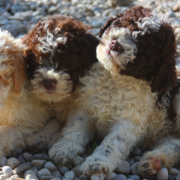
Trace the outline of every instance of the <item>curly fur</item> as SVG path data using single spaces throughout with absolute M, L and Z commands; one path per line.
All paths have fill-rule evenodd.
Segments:
M 107 175 L 116 169 L 121 160 L 126 159 L 134 146 L 139 145 L 146 147 L 153 146 L 156 142 L 160 141 L 169 134 L 174 131 L 179 131 L 179 94 L 179 85 L 177 81 L 175 64 L 176 48 L 175 36 L 172 27 L 163 19 L 152 13 L 150 9 L 137 6 L 127 11 L 127 12 L 109 20 L 107 22 L 100 32 L 102 39 L 96 50 L 99 63 L 94 64 L 91 70 L 80 80 L 82 84 L 76 90 L 74 96 L 75 100 L 71 107 L 68 117 L 68 123 L 62 132 L 62 136 L 56 144 L 50 149 L 49 154 L 55 161 L 64 164 L 68 164 L 71 160 L 75 164 L 82 163 L 81 170 L 83 174 L 90 176 L 98 173 L 102 176 Z M 85 145 L 95 137 L 96 133 L 100 136 L 104 138 L 102 142 L 89 157 L 87 157 L 84 163 L 80 156 L 84 151 Z M 143 175 L 146 170 L 142 169 L 145 163 L 141 162 L 140 171 Z M 175 153 L 176 146 L 172 149 L 167 153 Z M 161 154 L 164 146 L 159 142 L 161 147 Z M 172 160 L 170 166 L 177 162 Z M 161 161 L 168 161 L 168 158 Z M 152 171 L 148 171 L 150 175 Z

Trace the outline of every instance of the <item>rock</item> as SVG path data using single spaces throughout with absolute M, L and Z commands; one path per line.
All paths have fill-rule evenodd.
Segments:
M 4 174 L 8 176 L 12 175 L 12 168 L 9 166 L 4 166 L 2 169 L 2 171 Z
M 76 178 L 75 177 L 75 173 L 73 171 L 69 171 L 65 173 L 64 176 L 64 177 L 72 179 Z
M 139 162 L 142 158 L 142 156 L 135 156 L 134 159 L 135 162 Z
M 176 177 L 178 176 L 174 175 L 169 175 L 169 180 L 176 180 Z
M 47 160 L 49 160 L 49 156 L 46 154 L 36 154 L 32 157 L 34 157 L 34 159 Z
M 11 177 L 7 180 L 18 180 L 19 176 L 17 174 L 15 175 L 9 176 Z
M 48 176 L 43 176 L 39 179 L 44 180 L 50 180 L 54 178 L 54 176 L 50 176 L 52 175 Z
M 31 169 L 31 167 L 29 163 L 23 163 L 25 164 L 21 164 L 16 167 L 13 171 L 13 174 L 19 174 L 27 170 Z
M 130 164 L 126 161 L 121 160 L 120 163 L 116 169 L 115 172 L 119 174 L 129 174 L 130 172 Z
M 0 180 L 6 180 L 10 177 L 9 176 L 5 175 L 0 175 Z
M 112 180 L 127 180 L 127 177 L 125 175 L 119 174 L 120 175 L 116 175 Z
M 75 177 L 74 180 L 81 180 L 79 178 Z
M 6 165 L 7 163 L 7 158 L 6 157 L 2 157 L 0 160 L 0 167 L 2 167 Z
M 34 159 L 32 155 L 26 152 L 24 153 L 23 154 L 24 159 L 28 162 L 30 162 Z
M 33 166 L 37 168 L 37 170 L 39 170 L 43 168 L 46 162 L 46 160 L 42 160 L 38 159 L 39 160 L 33 160 L 32 162 Z
M 18 160 L 19 160 L 21 164 L 26 163 L 25 159 L 23 158 L 23 154 L 21 154 L 18 156 Z
M 96 28 L 100 27 L 102 23 L 99 21 L 97 20 L 95 20 L 91 22 L 91 26 Z
M 84 175 L 80 175 L 79 178 L 81 180 L 88 180 L 88 177 Z
M 158 171 L 157 176 L 157 180 L 168 180 L 168 170 L 166 168 L 162 168 L 162 169 Z
M 131 175 L 127 177 L 129 178 L 127 179 L 140 180 L 140 177 L 137 175 Z
M 94 174 L 91 176 L 91 180 L 104 180 L 105 178 L 105 174 L 103 173 L 97 173 L 95 174 Z
M 176 17 L 174 12 L 173 11 L 169 11 L 165 13 L 166 17 L 168 18 L 172 17 Z
M 59 171 L 57 170 L 52 172 L 51 171 L 52 176 L 59 178 L 61 177 L 61 175 Z
M 38 172 L 38 176 L 41 178 L 43 176 L 51 176 L 51 173 L 48 169 L 44 168 L 42 169 Z
M 49 161 L 45 163 L 47 164 L 44 165 L 44 168 L 46 168 L 50 171 L 54 171 L 58 169 L 52 162 Z
M 9 166 L 13 169 L 19 165 L 20 163 L 21 162 L 17 159 L 13 157 L 11 159 L 10 157 L 7 161 L 7 165 Z
M 58 166 L 58 168 L 60 171 L 62 175 L 63 175 L 70 170 L 65 166 Z
M 62 179 L 64 180 L 73 180 L 70 178 L 65 177 L 65 178 Z
M 62 180 L 59 178 L 52 178 L 54 179 L 50 179 L 53 180 Z
M 22 155 L 23 149 L 19 147 L 20 148 L 17 148 L 14 150 L 17 155 L 19 156 L 21 153 Z
M 138 168 L 139 162 L 137 162 L 131 166 L 131 170 L 132 174 L 134 174 L 138 175 L 139 173 L 139 169 Z
M 180 173 L 179 173 L 176 178 L 176 180 L 180 180 Z
M 142 152 L 139 148 L 135 147 L 131 153 L 133 156 L 138 156 L 142 154 Z
M 132 159 L 128 159 L 127 161 L 130 165 L 131 167 L 135 162 L 133 158 Z
M 175 168 L 170 168 L 169 170 L 169 174 L 176 175 L 178 175 L 180 172 L 180 171 Z
M 27 170 L 24 174 L 24 178 L 27 180 L 39 180 L 36 175 L 32 170 Z

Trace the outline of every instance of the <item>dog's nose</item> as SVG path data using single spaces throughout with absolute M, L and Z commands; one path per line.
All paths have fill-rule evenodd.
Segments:
M 57 80 L 53 79 L 44 79 L 42 82 L 45 88 L 49 90 L 52 89 L 56 86 L 57 82 Z
M 110 49 L 114 51 L 123 52 L 124 50 L 121 44 L 116 40 L 112 40 L 110 47 Z

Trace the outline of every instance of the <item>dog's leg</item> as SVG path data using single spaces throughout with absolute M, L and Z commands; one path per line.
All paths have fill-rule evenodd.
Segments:
M 17 147 L 23 147 L 25 146 L 24 141 L 23 132 L 16 127 L 15 126 L 1 125 L 0 128 L 0 157 L 7 155 L 13 150 Z
M 134 146 L 135 146 L 142 136 L 144 131 L 143 130 L 140 126 L 133 124 L 131 121 L 127 120 L 123 120 L 120 122 L 116 123 L 110 131 L 110 133 L 105 137 L 100 146 L 97 147 L 91 156 L 87 157 L 85 162 L 81 165 L 81 169 L 82 173 L 88 176 L 90 176 L 93 174 L 102 174 L 102 173 L 106 175 L 114 171 L 118 164 L 122 162 L 120 161 L 123 160 L 127 158 L 130 152 Z
M 49 145 L 50 142 L 54 135 L 62 129 L 60 121 L 59 121 L 55 119 L 52 120 L 46 124 L 46 125 L 43 130 L 37 133 L 36 134 L 29 137 L 25 140 L 25 145 L 26 143 L 27 148 L 33 151 L 36 151 L 48 149 Z
M 153 149 L 155 150 L 150 151 L 145 154 L 144 155 L 140 162 L 139 167 L 140 172 L 143 176 L 147 176 L 156 174 L 158 171 L 159 170 L 164 167 L 169 168 L 180 162 L 180 140 L 170 137 L 172 138 L 166 138 L 158 142 L 157 147 L 156 145 Z
M 80 111 L 79 112 L 73 115 L 69 116 L 67 125 L 66 126 L 62 131 L 62 135 L 58 142 L 52 146 L 52 147 L 49 152 L 50 157 L 57 163 L 64 164 L 72 164 L 77 165 L 82 163 L 83 159 L 83 158 L 79 156 L 80 154 L 84 152 L 84 149 L 86 145 L 89 141 L 93 139 L 95 131 L 94 126 L 95 123 L 92 123 L 87 114 L 87 113 Z

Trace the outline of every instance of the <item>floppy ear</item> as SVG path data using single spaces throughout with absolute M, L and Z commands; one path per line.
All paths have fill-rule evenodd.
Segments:
M 161 63 L 157 66 L 155 75 L 154 76 L 152 79 L 151 84 L 151 91 L 153 92 L 157 92 L 161 93 L 162 92 L 166 92 L 171 86 L 175 85 L 177 80 L 176 68 L 175 64 L 176 64 L 175 56 L 176 58 L 176 46 L 177 48 L 174 32 L 171 26 L 167 23 L 163 23 L 160 28 L 159 32 L 160 32 L 159 36 L 162 36 L 164 40 L 162 41 L 162 45 L 163 47 L 159 53 L 161 54 L 160 59 Z

